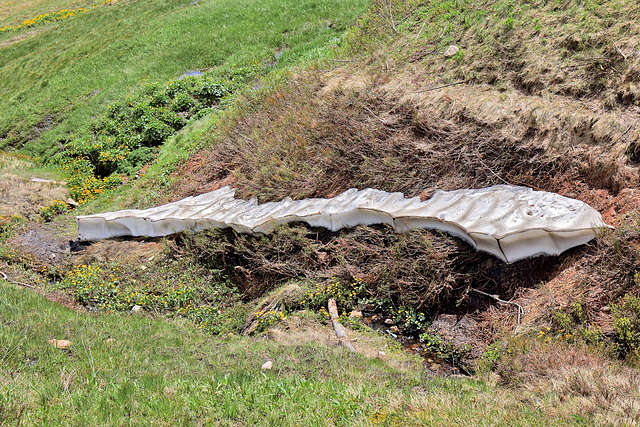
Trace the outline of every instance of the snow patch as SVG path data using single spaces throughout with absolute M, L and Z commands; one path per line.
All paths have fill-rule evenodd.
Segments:
M 183 231 L 199 231 L 210 228 L 231 228 L 242 233 L 269 233 L 279 223 L 304 222 L 315 227 L 323 227 L 333 231 L 362 224 L 389 224 L 398 232 L 405 232 L 417 228 L 437 229 L 463 239 L 478 250 L 487 252 L 509 263 L 525 258 L 541 255 L 557 255 L 570 248 L 586 243 L 595 237 L 597 227 L 607 227 L 598 212 L 583 202 L 547 192 L 537 191 L 524 187 L 500 185 L 482 189 L 448 191 L 438 191 L 427 202 L 416 198 L 405 198 L 402 193 L 390 193 L 373 189 L 358 190 L 351 189 L 334 198 L 295 200 L 286 197 L 283 201 L 260 204 L 254 199 L 247 201 L 234 198 L 235 190 L 228 187 L 146 210 L 125 210 L 77 217 L 79 240 L 95 240 L 124 236 L 164 236 Z

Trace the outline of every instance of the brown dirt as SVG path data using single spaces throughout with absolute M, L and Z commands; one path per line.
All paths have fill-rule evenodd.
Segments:
M 14 237 L 7 242 L 7 246 L 14 248 L 17 254 L 23 254 L 25 259 L 30 266 L 40 269 L 50 267 L 59 267 L 63 268 L 70 262 L 70 246 L 69 241 L 77 237 L 70 225 L 69 219 L 67 222 L 58 222 L 45 224 L 29 223 L 21 229 L 17 230 Z

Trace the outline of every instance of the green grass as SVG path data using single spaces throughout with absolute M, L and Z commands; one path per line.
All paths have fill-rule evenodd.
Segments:
M 221 74 L 233 71 L 236 67 L 263 64 L 266 72 L 276 65 L 276 54 L 280 48 L 285 48 L 277 63 L 278 67 L 320 55 L 328 44 L 337 42 L 346 26 L 363 10 L 365 0 L 306 0 L 301 2 L 289 0 L 252 1 L 174 0 L 137 0 L 118 3 L 114 6 L 99 6 L 60 22 L 41 24 L 34 28 L 0 33 L 0 75 L 0 147 L 24 147 L 25 151 L 41 155 L 57 151 L 72 135 L 82 131 L 92 117 L 102 111 L 106 105 L 136 91 L 144 79 L 170 80 L 189 70 L 217 69 Z
M 87 7 L 99 4 L 101 0 L 4 0 L 0 6 L 0 28 L 4 26 L 16 26 L 27 20 L 31 19 L 39 14 L 52 13 L 65 9 L 77 9 L 83 7 Z
M 405 425 L 540 425 L 565 425 L 571 421 L 516 402 L 514 394 L 494 389 L 482 382 L 467 380 L 424 380 L 417 369 L 409 372 L 394 370 L 378 359 L 371 360 L 341 349 L 308 344 L 280 345 L 268 340 L 239 337 L 214 338 L 204 335 L 188 323 L 144 316 L 78 313 L 51 302 L 36 293 L 2 282 L 0 322 L 0 419 L 10 424 L 95 425 L 155 424 L 168 425 Z M 47 339 L 70 339 L 74 343 L 69 351 L 54 348 Z M 260 371 L 266 357 L 273 360 L 273 371 Z

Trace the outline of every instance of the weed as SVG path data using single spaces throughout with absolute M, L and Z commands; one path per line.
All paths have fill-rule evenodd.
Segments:
M 9 216 L 0 216 L 0 243 L 6 240 L 12 236 L 14 231 L 18 226 L 26 221 L 25 218 L 19 215 L 13 215 Z
M 454 366 L 458 366 L 463 359 L 467 357 L 471 350 L 470 345 L 465 345 L 459 346 L 450 342 L 445 343 L 440 336 L 427 333 L 420 334 L 420 340 L 425 343 L 428 351 L 449 362 Z
M 235 300 L 233 296 L 234 290 L 225 283 L 204 285 L 187 270 L 182 272 L 175 280 L 158 279 L 157 275 L 169 273 L 158 271 L 152 274 L 150 282 L 140 282 L 132 277 L 124 279 L 120 277 L 118 266 L 93 264 L 79 266 L 70 271 L 67 275 L 57 286 L 62 289 L 67 289 L 73 292 L 76 300 L 81 304 L 99 311 L 127 311 L 137 305 L 147 310 L 162 313 L 171 317 L 184 317 L 194 321 L 199 328 L 209 333 L 218 334 L 234 331 L 238 329 L 224 329 L 228 327 L 239 328 L 222 312 L 232 306 Z M 155 283 L 150 283 L 155 278 Z
M 634 355 L 638 360 L 640 349 L 640 298 L 632 294 L 628 294 L 611 307 L 612 313 L 612 322 L 616 335 L 616 339 L 619 353 L 623 356 Z M 640 284 L 640 274 L 638 272 L 635 276 L 636 282 Z
M 42 207 L 40 210 L 40 215 L 45 222 L 49 222 L 55 217 L 62 214 L 67 213 L 69 210 L 68 204 L 63 201 L 58 200 L 54 200 L 50 205 L 46 207 Z
M 328 299 L 333 298 L 339 308 L 343 313 L 347 313 L 356 308 L 361 300 L 366 291 L 364 283 L 357 278 L 347 284 L 334 276 L 327 285 L 316 284 L 314 288 L 308 290 L 306 295 L 301 302 L 301 307 L 315 311 L 326 310 L 322 313 L 326 313 Z

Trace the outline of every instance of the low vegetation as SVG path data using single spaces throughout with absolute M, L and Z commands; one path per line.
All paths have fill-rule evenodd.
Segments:
M 250 3 L 170 0 L 110 2 L 57 2 L 70 10 L 89 9 L 55 22 L 45 20 L 0 32 L 0 75 L 18 76 L 0 92 L 0 147 L 17 147 L 61 167 L 80 213 L 148 206 L 232 185 L 241 197 L 272 201 L 284 198 L 331 197 L 351 187 L 373 187 L 428 199 L 434 190 L 512 184 L 555 192 L 591 203 L 616 230 L 603 230 L 593 242 L 555 257 L 534 258 L 507 265 L 445 234 L 422 230 L 396 235 L 386 226 L 361 226 L 335 233 L 295 224 L 280 227 L 268 236 L 244 236 L 229 230 L 212 230 L 151 241 L 117 241 L 81 246 L 78 254 L 62 257 L 32 236 L 52 236 L 64 247 L 72 221 L 65 195 L 43 198 L 31 212 L 0 216 L 0 265 L 11 282 L 37 286 L 35 294 L 1 282 L 4 289 L 0 357 L 7 369 L 0 372 L 0 417 L 18 423 L 68 422 L 197 424 L 348 425 L 572 425 L 631 425 L 639 421 L 640 284 L 638 146 L 640 126 L 634 118 L 640 101 L 635 82 L 639 72 L 637 5 L 629 1 L 373 1 L 362 14 L 363 1 Z M 327 299 L 336 298 L 345 325 L 359 338 L 360 354 L 344 354 L 317 331 L 327 331 Z M 386 355 L 367 343 L 374 333 L 351 313 L 365 312 L 366 322 L 407 339 L 407 348 L 425 356 L 421 366 L 396 346 Z M 34 0 L 14 7 L 0 25 L 14 25 L 45 13 L 54 1 Z M 1 156 L 3 170 L 20 177 L 18 163 L 32 165 L 34 158 L 13 154 Z M 475 378 L 433 379 L 442 365 L 458 367 Z M 74 341 L 71 350 L 56 349 L 46 341 L 54 338 Z M 66 47 L 56 58 L 46 53 L 61 43 Z M 63 300 L 75 313 L 41 297 Z M 239 336 L 254 321 L 253 336 Z M 260 370 L 265 361 L 273 361 L 273 370 Z M 138 305 L 144 315 L 130 313 Z

